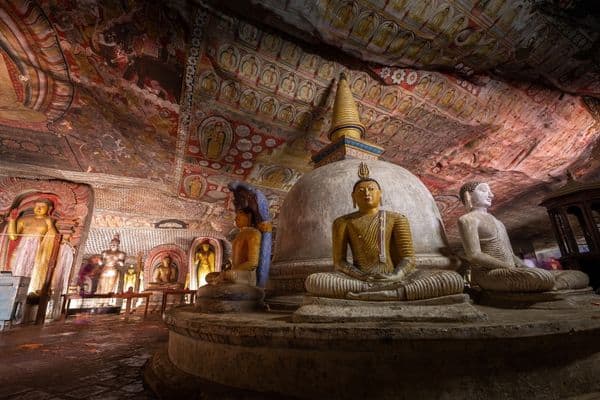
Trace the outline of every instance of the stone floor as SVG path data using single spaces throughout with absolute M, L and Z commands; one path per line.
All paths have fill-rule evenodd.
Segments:
M 13 329 L 0 334 L 0 399 L 46 400 L 71 399 L 154 399 L 154 395 L 142 386 L 142 366 L 157 348 L 164 348 L 168 338 L 168 330 L 156 313 L 144 320 L 137 316 L 132 316 L 128 319 L 117 315 L 80 315 L 70 318 L 65 322 L 56 322 L 42 326 L 29 326 Z

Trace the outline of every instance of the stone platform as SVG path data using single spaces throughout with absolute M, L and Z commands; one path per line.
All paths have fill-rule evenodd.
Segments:
M 337 322 L 396 321 L 425 322 L 464 322 L 482 320 L 487 319 L 486 315 L 471 305 L 469 296 L 465 294 L 457 294 L 430 299 L 411 301 L 362 301 L 305 296 L 304 304 L 292 315 L 293 322 L 309 322 L 314 323 Z
M 428 398 L 447 399 L 496 399 L 517 398 L 540 399 L 562 398 L 600 390 L 600 299 L 570 310 L 508 310 L 476 306 L 478 311 L 488 315 L 488 320 L 469 322 L 409 322 L 389 321 L 333 323 L 293 323 L 291 312 L 273 312 L 226 314 L 197 313 L 193 307 L 183 307 L 166 312 L 164 319 L 170 331 L 168 350 L 157 352 L 145 370 L 145 381 L 160 397 L 169 398 L 192 394 L 209 399 L 221 398 L 223 393 L 236 394 L 235 398 L 374 399 Z
M 471 289 L 470 294 L 478 304 L 501 308 L 517 309 L 528 308 L 552 310 L 553 309 L 575 309 L 599 298 L 593 291 L 591 287 L 580 289 L 559 290 L 543 292 L 502 292 L 486 290 L 481 290 L 477 288 Z
M 214 313 L 239 312 L 250 312 L 259 310 L 264 308 L 264 292 L 261 288 L 244 284 L 232 283 L 224 283 L 217 285 L 204 285 L 198 289 L 196 299 L 196 309 L 201 312 Z

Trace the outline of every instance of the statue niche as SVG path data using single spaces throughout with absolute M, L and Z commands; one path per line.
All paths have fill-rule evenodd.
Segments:
M 186 256 L 182 249 L 178 246 L 173 244 L 158 245 L 149 252 L 144 263 L 144 276 L 143 281 L 147 284 L 145 289 L 152 291 L 161 291 L 175 289 L 182 289 L 184 285 L 184 281 L 188 272 Z
M 196 269 L 196 274 L 198 278 L 198 286 L 206 285 L 206 276 L 210 273 L 215 271 L 216 263 L 216 255 L 215 248 L 209 242 L 205 242 L 200 245 L 198 250 L 195 253 L 194 266 Z
M 156 287 L 164 287 L 169 286 L 177 283 L 179 273 L 179 269 L 176 263 L 174 263 L 172 258 L 169 254 L 165 254 L 158 263 L 153 266 L 152 280 L 149 284 L 149 289 Z
M 124 275 L 123 284 L 123 292 L 135 292 L 139 291 L 140 286 L 139 277 L 141 275 L 142 267 L 142 253 L 140 252 L 137 259 L 137 265 L 129 264 L 129 268 L 127 270 Z
M 30 305 L 38 304 L 36 322 L 41 323 L 45 320 L 60 318 L 61 295 L 67 293 L 70 283 L 75 284 L 77 274 L 72 271 L 77 255 L 82 236 L 89 225 L 91 200 L 91 188 L 87 185 L 58 180 L 38 180 L 8 177 L 0 179 L 0 270 L 11 271 L 14 276 L 30 277 L 30 285 L 26 288 L 31 295 Z M 31 317 L 36 312 L 32 309 Z
M 224 257 L 224 253 L 226 249 L 222 240 L 212 237 L 198 237 L 193 241 L 189 251 L 189 260 L 190 270 L 186 279 L 185 287 L 194 290 L 206 284 L 206 276 L 211 273 L 221 271 Z
M 47 281 L 51 279 L 49 273 L 54 265 L 60 236 L 55 225 L 55 220 L 51 217 L 54 207 L 54 203 L 46 197 L 38 196 L 28 196 L 20 201 L 9 213 L 6 229 L 8 240 L 4 256 L 7 269 L 11 271 L 14 276 L 25 276 L 31 278 L 28 290 L 30 294 L 40 295 Z

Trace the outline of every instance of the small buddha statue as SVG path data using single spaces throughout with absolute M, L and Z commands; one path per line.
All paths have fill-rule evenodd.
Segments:
M 130 287 L 132 292 L 136 290 L 137 282 L 137 273 L 134 265 L 130 263 L 129 267 L 124 276 L 124 282 L 123 291 L 125 292 L 129 291 Z
M 161 260 L 160 264 L 155 267 L 153 275 L 153 282 L 151 283 L 163 284 L 175 282 L 177 278 L 177 271 L 175 267 L 172 263 L 172 258 L 167 253 Z
M 119 250 L 120 240 L 120 235 L 116 233 L 110 243 L 109 248 L 101 253 L 101 260 L 99 264 L 102 267 L 99 278 L 96 293 L 102 294 L 111 293 L 117 293 L 118 287 L 120 273 L 119 269 L 124 267 L 126 255 L 123 251 Z
M 209 242 L 202 242 L 198 248 L 195 254 L 194 260 L 194 264 L 196 268 L 198 280 L 198 287 L 206 284 L 206 276 L 210 273 L 215 271 L 215 265 L 216 255 L 214 249 Z
M 563 271 L 549 271 L 536 268 L 528 268 L 523 261 L 514 255 L 505 226 L 486 210 L 491 206 L 494 196 L 488 184 L 481 182 L 468 182 L 460 188 L 460 198 L 468 212 L 459 218 L 458 225 L 466 259 L 472 264 L 471 281 L 484 289 L 505 292 L 537 292 L 566 289 L 580 289 L 588 286 L 589 279 L 585 273 L 573 270 Z
M 28 293 L 40 294 L 46 281 L 52 255 L 58 233 L 54 221 L 49 215 L 52 205 L 51 201 L 43 199 L 33 203 L 33 215 L 25 215 L 18 218 L 18 210 L 14 209 L 9 216 L 7 231 L 9 240 L 18 242 L 9 259 L 9 267 L 15 276 L 31 276 Z
M 244 208 L 237 211 L 235 217 L 235 224 L 241 230 L 232 242 L 232 251 L 231 268 L 221 272 L 211 273 L 206 276 L 206 282 L 213 285 L 223 282 L 239 283 L 247 284 L 252 286 L 256 285 L 256 270 L 259 264 L 259 260 L 261 244 L 262 234 L 255 226 L 254 218 L 252 210 L 248 208 Z
M 369 177 L 369 171 L 365 162 L 359 165 L 359 180 L 355 183 L 352 193 L 353 202 L 358 211 L 334 219 L 332 231 L 334 272 L 322 272 L 309 275 L 305 282 L 305 287 L 310 294 L 321 297 L 375 301 L 396 300 L 418 300 L 463 293 L 464 282 L 461 276 L 454 271 L 430 270 L 416 270 L 415 259 L 409 220 L 403 215 L 395 212 L 380 210 L 382 189 L 377 181 Z M 347 254 L 348 246 L 352 254 L 352 263 L 348 261 Z

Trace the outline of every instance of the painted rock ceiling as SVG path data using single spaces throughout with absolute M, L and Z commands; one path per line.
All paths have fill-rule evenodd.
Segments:
M 264 188 L 275 214 L 287 190 L 311 168 L 310 156 L 326 145 L 336 80 L 345 71 L 367 130 L 367 139 L 385 148 L 382 159 L 401 165 L 419 176 L 433 193 L 451 234 L 461 210 L 457 190 L 465 180 L 488 180 L 496 193 L 496 211 L 513 231 L 529 226 L 528 235 L 537 233 L 535 223 L 547 218 L 537 205 L 545 193 L 559 185 L 568 168 L 583 180 L 600 178 L 599 104 L 600 88 L 597 15 L 581 12 L 586 2 L 459 1 L 411 0 L 379 1 L 232 1 L 223 6 L 216 2 L 176 3 L 176 7 L 141 1 L 38 1 L 9 0 L 0 6 L 0 159 L 12 165 L 23 163 L 62 170 L 86 172 L 92 182 L 98 174 L 138 179 L 141 190 L 150 182 L 161 185 L 167 195 L 220 210 L 232 206 L 227 184 L 233 180 L 244 180 Z

